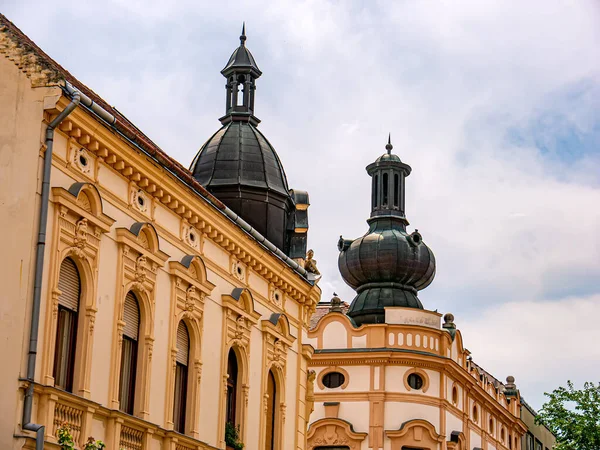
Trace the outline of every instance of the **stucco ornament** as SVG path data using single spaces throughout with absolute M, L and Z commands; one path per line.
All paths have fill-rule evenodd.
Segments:
M 244 317 L 240 315 L 236 320 L 236 324 L 235 339 L 237 340 L 241 340 L 243 336 L 246 329 L 246 326 Z
M 186 292 L 185 309 L 189 312 L 193 312 L 195 305 L 196 300 L 198 299 L 198 295 L 195 286 L 191 285 L 187 288 Z
M 316 378 L 316 370 L 309 370 L 307 374 L 306 402 L 307 412 L 307 418 L 314 410 L 314 385 Z
M 281 340 L 277 339 L 276 339 L 274 343 L 273 352 L 273 360 L 274 362 L 278 362 L 282 359 L 284 354 L 285 354 L 285 349 L 284 345 Z
M 142 283 L 146 280 L 147 261 L 146 257 L 142 254 L 136 259 L 135 268 L 135 278 L 137 282 Z
M 77 221 L 75 229 L 75 235 L 74 242 L 75 246 L 79 248 L 83 248 L 87 242 L 88 236 L 88 222 L 86 218 L 82 218 Z

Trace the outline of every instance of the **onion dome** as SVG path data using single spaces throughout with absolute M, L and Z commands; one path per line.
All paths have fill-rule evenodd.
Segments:
M 424 243 L 421 235 L 417 230 L 410 234 L 405 230 L 408 223 L 405 217 L 405 178 L 411 173 L 411 167 L 401 161 L 399 157 L 391 153 L 392 145 L 388 138 L 387 152 L 367 167 L 367 171 L 372 178 L 372 213 L 368 221 L 369 229 L 365 235 L 355 240 L 347 240 L 340 237 L 338 245 L 340 251 L 338 266 L 343 278 L 357 293 L 347 314 L 359 325 L 366 323 L 383 323 L 385 319 L 384 308 L 394 306 L 424 309 L 417 294 L 431 283 L 435 275 L 435 259 L 433 253 Z
M 306 252 L 308 193 L 289 189 L 285 172 L 277 153 L 267 139 L 257 128 L 260 120 L 254 116 L 255 84 L 261 73 L 254 58 L 245 45 L 246 38 L 244 25 L 240 39 L 240 46 L 234 51 L 225 67 L 221 72 L 226 79 L 226 113 L 220 119 L 222 126 L 200 149 L 189 168 L 195 179 L 269 241 L 292 258 L 304 257 Z

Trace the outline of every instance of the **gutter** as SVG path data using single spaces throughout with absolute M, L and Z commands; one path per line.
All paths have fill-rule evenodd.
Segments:
M 76 89 L 72 84 L 65 80 L 65 91 L 72 96 L 79 92 L 81 103 L 94 113 L 105 122 L 119 135 L 143 153 L 151 158 L 191 189 L 204 200 L 213 206 L 231 221 L 248 234 L 261 245 L 272 253 L 292 269 L 312 284 L 314 284 L 315 276 L 307 271 L 283 252 L 229 208 L 212 195 L 188 173 L 164 158 L 160 153 L 147 150 L 133 139 L 140 136 L 134 134 L 132 138 L 128 135 L 131 131 L 130 127 L 122 123 L 115 117 L 87 96 Z
M 31 422 L 35 373 L 36 367 L 37 348 L 39 329 L 39 322 L 45 249 L 49 199 L 54 130 L 79 104 L 81 100 L 81 93 L 76 89 L 72 93 L 72 100 L 67 106 L 48 126 L 45 133 L 45 140 L 46 150 L 44 156 L 38 235 L 36 250 L 33 299 L 27 363 L 27 372 L 26 379 L 29 383 L 25 393 L 22 420 L 22 429 L 36 432 L 36 450 L 44 450 L 44 436 L 45 426 Z

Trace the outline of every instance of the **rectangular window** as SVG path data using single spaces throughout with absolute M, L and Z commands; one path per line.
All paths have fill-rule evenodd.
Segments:
M 58 314 L 55 357 L 54 364 L 54 374 L 55 386 L 72 393 L 75 354 L 77 321 L 77 313 L 74 311 L 59 304 L 58 309 Z
M 174 422 L 175 430 L 183 434 L 185 433 L 186 398 L 188 371 L 188 367 L 180 363 L 176 363 L 175 382 L 174 409 Z
M 398 174 L 394 174 L 394 207 L 398 207 L 399 205 L 399 176 Z
M 135 380 L 136 376 L 137 356 L 137 341 L 123 335 L 122 352 L 120 374 L 120 383 L 119 396 L 120 408 L 124 413 L 133 414 L 134 408 Z
M 389 189 L 388 182 L 388 174 L 384 173 L 382 177 L 382 186 L 383 190 L 382 199 L 382 206 L 388 206 L 388 187 Z

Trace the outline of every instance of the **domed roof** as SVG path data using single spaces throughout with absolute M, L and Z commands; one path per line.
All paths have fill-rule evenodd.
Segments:
M 285 196 L 289 196 L 288 184 L 284 169 L 275 150 L 261 132 L 249 122 L 234 121 L 228 123 L 220 129 L 203 145 L 192 163 L 190 169 L 195 179 L 209 190 L 214 188 L 239 185 L 253 188 L 257 188 L 276 192 Z

